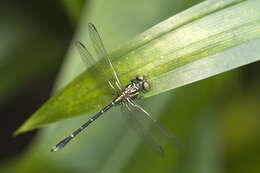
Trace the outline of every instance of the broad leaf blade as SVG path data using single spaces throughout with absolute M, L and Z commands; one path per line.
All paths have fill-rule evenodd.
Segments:
M 142 74 L 146 75 L 152 87 L 151 91 L 144 94 L 144 97 L 152 96 L 183 85 L 209 77 L 246 64 L 256 61 L 260 59 L 260 52 L 259 47 L 260 39 L 260 2 L 256 0 L 245 1 L 237 0 L 231 0 L 229 1 L 207 1 L 168 19 L 150 29 L 115 51 L 111 53 L 112 60 L 122 82 L 126 84 L 138 74 Z M 99 81 L 92 68 L 90 68 L 77 77 L 63 89 L 58 92 L 15 132 L 16 134 L 40 127 L 44 125 L 64 119 L 69 118 L 85 113 L 89 113 L 97 111 L 107 104 L 113 98 L 109 95 L 105 94 L 108 89 L 104 87 L 105 81 Z M 102 61 L 99 63 L 106 63 Z

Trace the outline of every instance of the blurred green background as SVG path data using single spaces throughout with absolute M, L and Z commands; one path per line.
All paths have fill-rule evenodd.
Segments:
M 116 108 L 109 112 L 94 125 L 89 127 L 88 133 L 83 134 L 64 150 L 56 153 L 49 153 L 50 149 L 56 142 L 86 121 L 88 115 L 59 122 L 36 131 L 23 134 L 15 138 L 11 138 L 12 132 L 16 129 L 52 95 L 54 88 L 59 89 L 85 69 L 80 59 L 72 58 L 74 48 L 73 41 L 75 37 L 81 40 L 86 39 L 80 37 L 84 31 L 79 27 L 91 21 L 98 27 L 104 41 L 106 48 L 110 51 L 156 24 L 202 1 L 199 0 L 130 0 L 122 1 L 118 0 L 58 1 L 0 1 L 0 103 L 1 119 L 0 168 L 1 172 L 126 172 L 194 172 L 203 173 L 226 172 L 230 173 L 247 172 L 260 172 L 259 130 L 260 114 L 259 90 L 260 84 L 260 63 L 258 62 L 152 97 L 144 101 L 144 107 L 156 117 L 160 117 L 160 122 L 175 133 L 183 143 L 184 148 L 181 150 L 169 148 L 164 158 L 159 157 L 156 153 L 151 152 L 145 143 L 122 127 L 120 108 Z

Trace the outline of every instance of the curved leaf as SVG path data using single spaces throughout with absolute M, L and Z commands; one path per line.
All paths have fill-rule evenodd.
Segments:
M 117 70 L 122 82 L 126 84 L 138 74 L 145 74 L 151 85 L 151 91 L 143 94 L 145 98 L 154 95 L 218 74 L 243 65 L 254 62 L 260 59 L 260 14 L 259 10 L 260 6 L 260 2 L 256 0 L 243 1 L 241 0 L 217 1 L 207 1 L 170 18 L 148 30 L 120 48 L 110 54 L 116 70 Z M 78 76 L 64 88 L 59 91 L 16 131 L 17 134 L 54 122 L 64 119 L 69 118 L 85 113 L 89 113 L 97 111 L 110 102 L 113 97 L 107 94 L 108 89 L 105 84 L 105 81 L 99 81 L 92 68 L 90 68 Z M 102 61 L 98 63 L 106 63 Z

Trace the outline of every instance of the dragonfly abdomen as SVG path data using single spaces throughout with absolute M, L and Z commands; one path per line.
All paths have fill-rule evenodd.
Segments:
M 114 103 L 113 102 L 107 106 L 99 112 L 96 114 L 85 123 L 79 128 L 76 130 L 69 136 L 60 142 L 53 148 L 51 149 L 52 153 L 53 151 L 57 151 L 64 147 L 65 147 L 66 144 L 72 139 L 76 136 L 84 129 L 88 126 L 94 121 L 101 116 L 101 115 L 112 107 L 113 107 Z

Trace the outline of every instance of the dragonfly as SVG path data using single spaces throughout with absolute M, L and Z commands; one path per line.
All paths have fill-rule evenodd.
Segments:
M 137 104 L 135 100 L 140 97 L 141 92 L 146 92 L 150 90 L 150 85 L 145 75 L 136 75 L 136 78 L 131 80 L 126 86 L 123 86 L 112 63 L 111 59 L 105 48 L 100 36 L 95 26 L 91 22 L 88 25 L 90 39 L 91 39 L 94 49 L 98 58 L 94 59 L 84 44 L 79 41 L 76 42 L 76 46 L 82 59 L 86 66 L 94 66 L 101 79 L 106 81 L 107 85 L 115 91 L 116 97 L 110 103 L 81 126 L 70 135 L 61 141 L 51 149 L 52 152 L 57 151 L 63 148 L 74 138 L 81 132 L 102 115 L 113 107 L 117 105 L 122 105 L 123 112 L 125 112 L 127 119 L 132 125 L 137 133 L 144 137 L 145 141 L 149 142 L 153 148 L 163 154 L 164 154 L 164 151 L 162 143 L 170 143 L 179 146 L 181 145 L 179 140 L 172 132 L 162 125 L 157 122 L 147 111 L 138 104 Z M 105 59 L 105 64 L 96 63 L 101 59 Z

